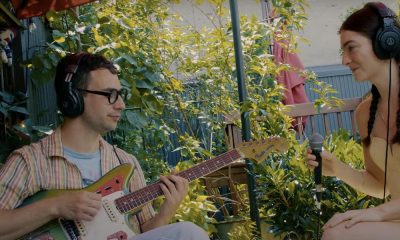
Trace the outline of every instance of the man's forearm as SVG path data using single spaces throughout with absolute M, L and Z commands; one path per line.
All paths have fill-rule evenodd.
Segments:
M 45 224 L 54 218 L 52 214 L 50 206 L 51 206 L 50 201 L 52 200 L 43 200 L 38 202 L 25 206 L 21 208 L 9 210 L 0 209 L 0 240 L 6 240 L 15 239 L 35 230 L 36 229 Z

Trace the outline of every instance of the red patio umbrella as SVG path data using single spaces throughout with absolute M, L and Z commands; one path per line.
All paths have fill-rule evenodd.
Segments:
M 298 72 L 294 70 L 289 70 L 287 71 L 281 71 L 277 77 L 277 81 L 286 88 L 285 94 L 285 98 L 283 101 L 284 105 L 303 103 L 309 102 L 304 87 L 305 80 L 304 77 L 300 76 Z M 278 64 L 287 64 L 291 66 L 300 70 L 304 70 L 304 67 L 300 59 L 297 54 L 288 52 L 286 49 L 284 49 L 276 40 L 273 45 L 273 54 L 275 58 L 275 62 Z
M 282 102 L 286 105 L 304 103 L 310 102 L 306 94 L 304 84 L 305 86 L 305 78 L 298 73 L 297 71 L 293 70 L 288 70 L 286 71 L 281 71 L 277 77 L 277 82 L 282 85 L 286 88 L 284 95 L 285 97 Z M 303 71 L 304 67 L 298 55 L 294 53 L 291 53 L 284 49 L 278 41 L 274 41 L 273 48 L 273 54 L 275 58 L 275 62 L 278 64 L 286 64 Z M 298 124 L 302 124 L 304 129 L 306 122 L 306 118 L 303 118 L 300 123 L 296 121 L 293 122 L 293 127 L 299 132 L 299 128 Z
M 20 19 L 24 19 L 42 15 L 51 10 L 55 11 L 59 11 L 74 7 L 95 1 L 93 0 L 11 0 L 11 3 L 14 9 L 16 17 Z

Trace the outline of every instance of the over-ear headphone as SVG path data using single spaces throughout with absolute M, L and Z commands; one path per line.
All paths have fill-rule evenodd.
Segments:
M 379 2 L 370 2 L 365 5 L 374 9 L 378 12 L 380 17 L 382 21 L 381 26 L 378 30 L 375 37 L 374 48 L 375 53 L 379 59 L 389 59 L 395 56 L 400 53 L 400 28 L 396 24 L 396 20 L 395 22 L 396 17 L 390 9 L 386 7 L 383 3 Z
M 83 113 L 84 109 L 84 101 L 81 92 L 74 87 L 72 81 L 76 75 L 78 71 L 80 62 L 85 53 L 79 53 L 71 56 L 65 70 L 66 75 L 63 81 L 63 89 L 62 93 L 61 102 L 59 105 L 60 110 L 63 114 L 65 116 L 73 118 L 78 116 Z

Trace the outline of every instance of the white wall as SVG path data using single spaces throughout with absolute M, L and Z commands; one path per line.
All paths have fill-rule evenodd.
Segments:
M 299 55 L 303 63 L 306 67 L 336 64 L 341 64 L 341 59 L 339 53 L 339 38 L 337 31 L 348 12 L 352 8 L 359 8 L 369 1 L 361 0 L 309 0 L 310 7 L 307 10 L 309 20 L 305 26 L 303 31 L 299 34 L 307 39 L 310 43 L 299 43 Z M 199 29 L 203 26 L 213 27 L 207 17 L 213 18 L 217 17 L 213 13 L 214 10 L 207 0 L 200 6 L 193 4 L 194 0 L 181 0 L 180 4 L 175 4 L 171 5 L 171 11 L 179 14 L 189 23 Z M 237 0 L 240 15 L 254 15 L 261 20 L 263 17 L 261 0 Z M 398 12 L 398 5 L 397 0 L 379 0 L 395 11 Z M 229 1 L 226 0 L 225 7 L 229 10 Z
M 360 8 L 368 1 L 354 0 L 309 0 L 310 6 L 308 10 L 308 16 L 309 20 L 303 31 L 299 34 L 309 40 L 308 44 L 301 43 L 299 56 L 305 66 L 315 66 L 335 64 L 341 64 L 341 59 L 339 53 L 339 47 L 340 49 L 338 30 L 345 17 L 350 8 Z M 387 6 L 397 12 L 398 10 L 398 5 L 396 0 L 380 0 Z
M 188 22 L 192 25 L 197 29 L 201 29 L 201 27 L 205 26 L 210 27 L 214 27 L 211 23 L 210 19 L 213 19 L 213 21 L 218 22 L 217 17 L 214 13 L 215 9 L 207 0 L 204 0 L 204 3 L 200 5 L 196 5 L 194 0 L 181 0 L 179 4 L 171 4 L 170 7 L 172 13 L 176 13 L 182 16 L 184 21 Z M 261 4 L 260 0 L 237 0 L 237 3 L 240 15 L 246 15 L 250 16 L 253 15 L 262 20 L 262 11 Z M 224 7 L 229 11 L 230 9 L 229 0 L 225 0 Z

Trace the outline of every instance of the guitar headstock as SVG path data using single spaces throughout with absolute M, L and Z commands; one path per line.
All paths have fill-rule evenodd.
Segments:
M 236 148 L 244 157 L 252 159 L 259 163 L 265 160 L 268 155 L 272 152 L 284 152 L 288 150 L 289 144 L 287 140 L 287 139 L 279 137 L 270 137 L 270 138 L 259 140 L 248 142 L 243 142 L 240 146 Z

